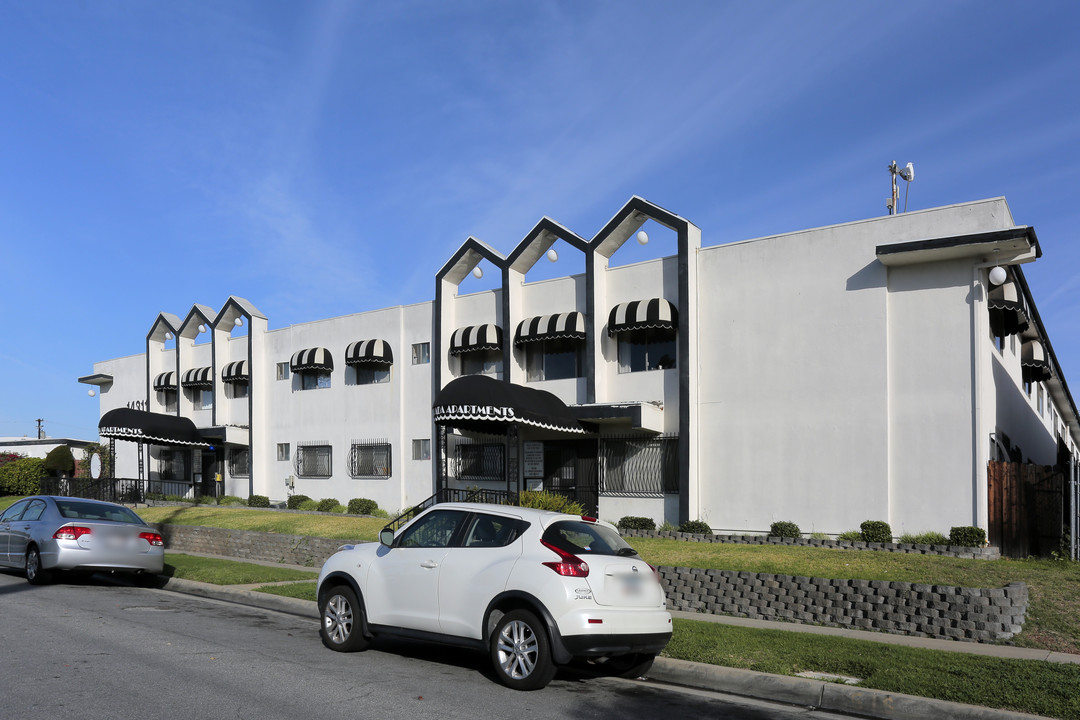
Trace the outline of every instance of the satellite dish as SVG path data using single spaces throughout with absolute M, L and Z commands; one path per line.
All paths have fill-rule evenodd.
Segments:
M 904 168 L 899 170 L 899 174 L 905 181 L 909 182 L 913 181 L 914 175 L 914 170 L 912 162 L 908 162 Z

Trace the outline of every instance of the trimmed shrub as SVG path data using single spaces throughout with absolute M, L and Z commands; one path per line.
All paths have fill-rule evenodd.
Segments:
M 617 526 L 619 529 L 632 530 L 655 530 L 656 524 L 652 518 L 637 516 L 624 516 L 618 521 Z
M 388 519 L 391 517 L 389 512 L 380 508 L 375 508 L 371 515 L 379 518 Z
M 959 526 L 951 528 L 948 542 L 950 545 L 970 547 L 983 547 L 986 543 L 986 533 L 982 528 L 971 526 Z
M 836 538 L 841 541 L 860 542 L 864 540 L 861 532 L 857 530 L 850 530 L 840 533 Z
M 166 494 L 163 499 L 168 502 L 187 502 L 184 497 L 174 494 Z
M 248 499 L 247 503 L 249 507 L 270 508 L 270 503 L 268 496 L 259 495 L 251 495 Z
M 288 496 L 287 504 L 287 508 L 292 510 L 301 509 L 301 504 L 307 501 L 311 501 L 311 498 L 302 494 Z
M 14 495 L 23 496 L 37 494 L 40 490 L 40 480 L 46 476 L 43 458 L 20 458 L 0 466 L 0 495 Z
M 69 447 L 65 445 L 59 445 L 48 453 L 45 458 L 44 465 L 45 469 L 50 476 L 55 477 L 73 476 L 75 469 L 75 459 Z
M 304 511 L 314 511 L 318 510 L 319 504 L 316 500 L 308 499 L 299 503 L 299 504 L 297 509 Z
M 816 540 L 825 540 L 829 539 L 827 534 L 823 532 L 811 532 L 810 538 Z
M 522 491 L 519 495 L 520 506 L 537 509 L 565 513 L 579 516 L 584 514 L 584 507 L 564 496 L 559 494 L 545 491 Z
M 155 492 L 149 492 L 145 494 L 148 501 L 165 501 L 166 497 L 163 493 Z
M 801 538 L 801 531 L 796 523 L 787 521 L 778 521 L 772 523 L 770 527 L 769 536 L 781 538 Z
M 707 522 L 700 520 L 690 520 L 679 525 L 678 532 L 698 534 L 712 534 L 712 530 Z
M 241 505 L 245 503 L 240 497 L 228 495 L 224 495 L 217 498 L 217 504 L 222 506 L 227 505 Z
M 861 523 L 860 527 L 862 538 L 865 542 L 886 543 L 891 543 L 893 538 L 890 525 L 884 521 L 873 521 L 869 520 Z
M 365 498 L 354 498 L 349 500 L 347 510 L 349 514 L 373 516 L 378 507 L 377 503 L 373 500 Z
M 674 524 L 666 520 L 659 526 L 658 530 L 662 532 L 674 532 L 678 529 Z
M 195 504 L 206 505 L 214 505 L 218 504 L 216 496 L 206 495 L 201 495 L 196 497 Z
M 317 505 L 317 510 L 321 512 L 334 512 L 336 507 L 340 506 L 340 503 L 334 498 L 322 498 Z

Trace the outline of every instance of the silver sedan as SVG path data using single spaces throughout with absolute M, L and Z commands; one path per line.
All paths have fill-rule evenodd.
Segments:
M 111 503 L 78 498 L 46 496 L 32 496 L 16 502 L 0 514 L 0 566 L 24 568 L 30 584 L 42 584 L 49 580 L 54 570 L 116 571 L 155 575 L 163 570 L 164 546 L 162 536 L 127 507 Z

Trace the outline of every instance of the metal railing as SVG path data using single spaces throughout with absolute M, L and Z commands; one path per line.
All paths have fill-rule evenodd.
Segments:
M 513 505 L 518 505 L 518 493 L 502 490 L 441 488 L 438 492 L 389 522 L 383 529 L 396 530 L 425 510 L 437 504 L 448 502 L 462 502 Z
M 40 492 L 44 494 L 93 499 L 111 502 L 132 504 L 145 502 L 145 494 L 146 481 L 123 478 L 100 479 L 86 478 L 62 478 L 46 477 L 39 482 Z

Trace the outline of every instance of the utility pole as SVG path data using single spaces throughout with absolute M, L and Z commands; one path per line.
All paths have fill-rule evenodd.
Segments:
M 37 439 L 42 440 L 40 439 L 45 439 L 45 436 L 42 424 L 45 420 L 40 418 L 36 419 L 37 425 Z

